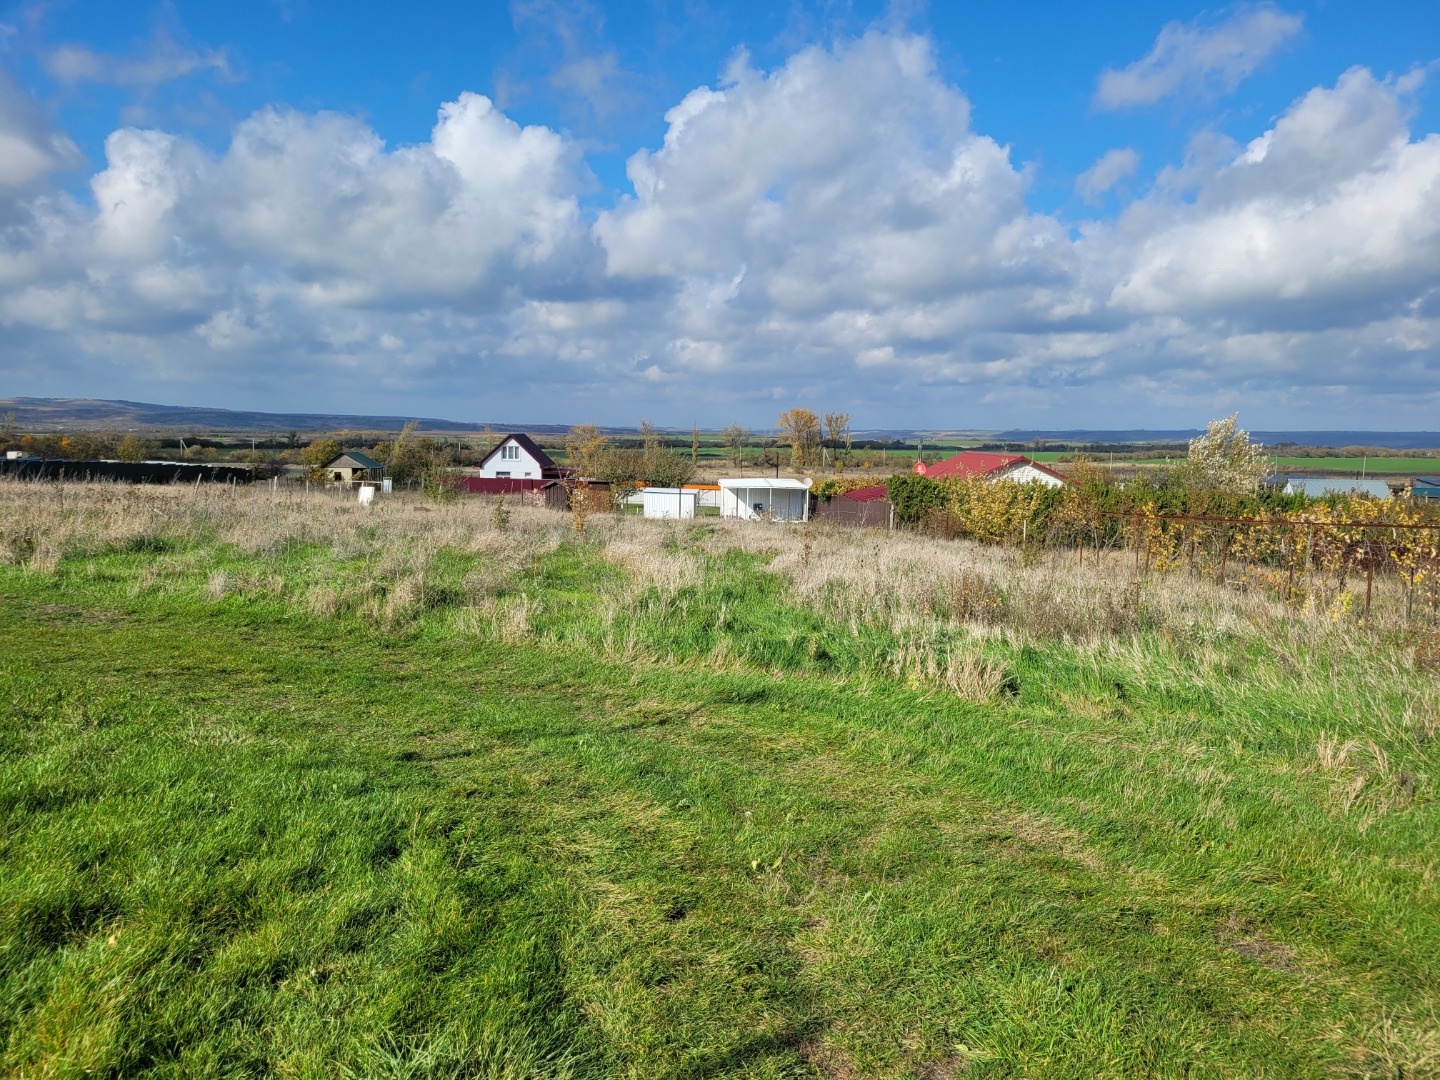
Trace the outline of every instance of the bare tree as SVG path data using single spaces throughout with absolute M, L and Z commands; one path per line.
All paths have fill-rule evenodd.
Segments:
M 811 410 L 797 407 L 780 413 L 778 425 L 782 434 L 782 440 L 789 444 L 792 454 L 792 467 L 799 469 L 812 467 L 818 457 L 822 441 L 822 427 L 820 417 Z
M 851 447 L 850 414 L 838 412 L 827 412 L 824 417 L 825 439 L 830 451 L 832 465 L 837 472 L 842 471 L 848 462 Z
M 724 445 L 727 447 L 730 465 L 741 466 L 744 461 L 744 451 L 750 439 L 750 431 L 738 423 L 731 423 L 720 432 Z
M 649 420 L 641 420 L 637 430 L 640 436 L 643 450 L 647 453 L 653 453 L 660 445 L 658 430 Z
M 762 441 L 758 462 L 762 466 L 766 468 L 774 468 L 778 477 L 782 457 L 782 450 L 778 439 L 769 438 Z

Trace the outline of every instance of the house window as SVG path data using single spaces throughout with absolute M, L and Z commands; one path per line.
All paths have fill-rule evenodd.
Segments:
M 511 475 L 509 471 L 501 472 L 497 471 L 496 478 L 510 478 Z
M 520 456 L 520 446 L 513 444 L 507 444 L 501 448 L 501 460 L 519 460 Z

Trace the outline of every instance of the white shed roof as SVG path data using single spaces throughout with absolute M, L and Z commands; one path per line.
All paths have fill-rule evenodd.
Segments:
M 809 478 L 802 480 L 787 478 L 734 478 L 730 479 L 720 479 L 715 482 L 722 488 L 741 489 L 765 489 L 806 490 L 811 486 L 812 482 Z

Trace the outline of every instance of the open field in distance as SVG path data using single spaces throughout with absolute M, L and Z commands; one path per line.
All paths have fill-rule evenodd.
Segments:
M 1139 575 L 1125 553 L 1075 560 L 906 534 L 592 515 L 579 533 L 571 516 L 475 499 L 436 503 L 402 495 L 365 510 L 329 492 L 13 484 L 0 485 L 0 1070 L 12 1075 L 284 1075 L 546 1077 L 1426 1076 L 1440 1074 L 1440 909 L 1436 748 L 1440 703 L 1430 624 L 1297 609 L 1199 577 Z
M 1332 472 L 1359 475 L 1363 469 L 1368 475 L 1403 477 L 1434 475 L 1440 472 L 1440 458 L 1328 457 L 1288 457 L 1278 456 L 1269 459 L 1276 473 L 1321 473 Z M 1180 453 L 1168 459 L 1161 457 L 1132 458 L 1122 461 L 1121 455 L 1116 455 L 1114 464 L 1155 466 L 1173 465 L 1184 459 L 1184 454 Z M 1037 453 L 1028 455 L 1038 460 L 1053 460 L 1071 455 Z M 1109 463 L 1109 457 L 1098 453 L 1094 458 L 1102 464 Z

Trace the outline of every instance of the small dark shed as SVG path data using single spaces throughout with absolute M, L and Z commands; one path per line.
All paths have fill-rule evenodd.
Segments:
M 582 500 L 586 513 L 598 513 L 613 512 L 615 508 L 612 498 L 611 485 L 609 481 L 590 479 L 581 479 L 572 481 L 550 480 L 542 486 L 546 508 L 565 512 L 572 508 L 572 500 Z

